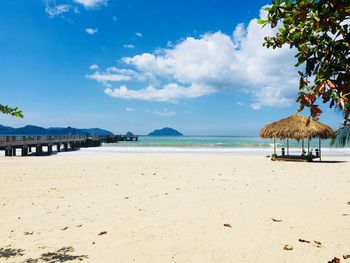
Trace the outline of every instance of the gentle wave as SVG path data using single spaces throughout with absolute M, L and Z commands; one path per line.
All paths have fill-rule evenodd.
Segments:
M 274 145 L 272 140 L 264 140 L 258 137 L 219 136 L 192 136 L 174 137 L 140 136 L 138 142 L 122 142 L 111 144 L 105 144 L 101 147 L 95 148 L 83 148 L 79 151 L 75 152 L 61 153 L 65 154 L 102 155 L 129 154 L 155 154 L 180 153 L 222 154 L 249 155 L 255 155 L 264 156 L 272 154 Z M 331 141 L 323 141 L 324 148 L 322 150 L 322 155 L 327 156 L 339 156 L 350 155 L 350 148 L 333 148 L 329 147 Z M 289 142 L 290 150 L 290 154 L 297 155 L 301 155 L 301 149 L 302 143 L 292 140 Z M 277 153 L 281 155 L 281 148 L 286 146 L 286 141 L 281 141 L 276 141 Z M 318 140 L 313 140 L 310 146 L 314 149 L 318 148 Z M 307 144 L 305 141 L 304 148 L 307 148 Z
M 272 154 L 272 149 L 270 148 L 206 148 L 192 147 L 194 148 L 184 147 L 110 147 L 82 148 L 78 151 L 68 152 L 62 152 L 58 154 L 63 155 L 68 155 L 72 154 L 85 155 L 107 155 L 130 154 L 156 154 L 179 153 L 188 153 L 211 154 L 223 154 L 246 155 L 257 155 L 264 156 Z M 322 148 L 322 156 L 350 156 L 350 148 Z M 301 154 L 301 149 L 291 149 L 289 154 L 293 154 L 297 155 Z
M 113 144 L 107 144 L 103 146 L 108 147 L 168 147 L 191 148 L 265 148 L 267 149 L 273 147 L 273 140 L 267 140 L 257 137 L 219 136 L 191 136 L 171 137 L 163 136 L 165 137 L 155 136 L 140 136 L 138 142 L 121 142 Z M 302 142 L 300 141 L 290 140 L 288 145 L 292 148 L 301 148 Z M 277 140 L 275 145 L 279 148 L 286 147 L 286 141 Z M 318 148 L 318 140 L 311 140 L 311 148 Z M 326 148 L 330 146 L 330 141 L 325 139 L 322 143 Z M 305 140 L 304 146 L 306 149 L 307 143 Z

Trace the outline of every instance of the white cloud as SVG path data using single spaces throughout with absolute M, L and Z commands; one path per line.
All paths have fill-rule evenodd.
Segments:
M 90 9 L 97 8 L 103 5 L 107 5 L 107 1 L 109 0 L 74 0 L 75 3 L 83 5 L 85 8 Z
M 53 17 L 58 16 L 62 14 L 70 11 L 71 7 L 70 5 L 66 4 L 56 4 L 56 1 L 54 0 L 46 0 L 45 3 L 45 12 L 51 17 Z
M 136 36 L 140 38 L 144 35 L 143 34 L 139 32 L 135 33 L 135 37 Z
M 132 80 L 132 77 L 127 75 L 119 74 L 98 73 L 94 73 L 90 75 L 87 75 L 88 78 L 93 79 L 99 82 L 103 83 L 114 82 L 127 81 Z
M 134 71 L 130 69 L 121 69 L 114 67 L 107 68 L 104 72 L 99 72 L 98 69 L 98 65 L 95 65 L 95 64 L 90 66 L 90 70 L 91 69 L 96 71 L 92 74 L 86 75 L 87 78 L 93 79 L 97 81 L 107 87 L 110 87 L 112 82 L 119 82 L 135 80 L 141 81 L 145 80 L 144 76 L 135 71 Z
M 123 47 L 126 48 L 131 49 L 135 48 L 135 46 L 131 44 L 124 44 Z
M 172 117 L 176 115 L 176 112 L 169 110 L 166 108 L 165 108 L 161 110 L 154 109 L 153 112 L 155 114 L 159 116 L 170 117 Z
M 78 6 L 81 5 L 85 7 L 87 9 L 95 9 L 101 6 L 106 5 L 107 5 L 108 0 L 56 0 L 44 0 L 45 2 L 45 11 L 48 15 L 49 17 L 53 17 L 60 16 L 65 13 L 72 12 L 77 13 L 75 14 L 80 13 Z
M 250 106 L 253 110 L 257 110 L 261 109 L 261 103 L 251 103 Z
M 95 28 L 86 28 L 85 31 L 87 34 L 92 35 L 96 34 L 98 31 L 98 29 L 97 28 L 93 29 Z
M 112 97 L 124 99 L 130 99 L 150 101 L 167 102 L 176 102 L 181 99 L 190 98 L 194 98 L 209 94 L 214 92 L 211 87 L 198 86 L 194 84 L 189 87 L 182 87 L 175 83 L 170 83 L 159 89 L 156 88 L 151 85 L 146 88 L 137 90 L 133 90 L 129 89 L 124 85 L 116 89 L 108 88 L 104 89 L 106 94 Z
M 264 36 L 275 34 L 275 29 L 258 25 L 256 19 L 252 19 L 247 26 L 239 23 L 231 36 L 220 32 L 206 34 L 198 38 L 189 37 L 177 44 L 158 50 L 153 53 L 145 53 L 130 57 L 121 58 L 125 68 L 131 70 L 148 81 L 147 87 L 139 89 L 131 89 L 124 85 L 116 89 L 108 88 L 104 91 L 110 96 L 123 99 L 136 99 L 141 100 L 175 102 L 182 99 L 199 97 L 217 92 L 237 92 L 245 94 L 251 98 L 250 106 L 254 109 L 258 109 L 264 106 L 289 106 L 294 100 L 298 85 L 298 76 L 296 72 L 294 55 L 295 51 L 287 47 L 273 50 L 262 46 Z M 266 15 L 261 12 L 261 16 Z M 133 78 L 129 80 L 137 80 Z
M 135 108 L 127 107 L 126 110 L 128 112 L 133 112 L 137 110 Z
M 245 38 L 246 34 L 247 34 L 246 29 L 243 23 L 241 23 L 237 25 L 233 33 L 233 41 L 236 48 L 239 48 L 241 45 L 241 41 Z
M 90 69 L 92 70 L 96 70 L 100 67 L 96 64 L 94 64 L 90 66 Z

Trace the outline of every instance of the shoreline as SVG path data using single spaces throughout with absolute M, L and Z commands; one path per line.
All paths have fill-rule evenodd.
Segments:
M 116 146 L 104 145 L 106 146 L 83 148 L 77 150 L 69 151 L 60 151 L 62 152 L 53 151 L 51 155 L 64 157 L 69 156 L 102 156 L 106 157 L 121 156 L 156 155 L 179 155 L 183 154 L 190 155 L 206 155 L 233 156 L 240 157 L 238 156 L 267 157 L 273 153 L 273 148 L 262 148 L 244 147 L 240 148 L 236 147 L 173 147 L 134 146 Z M 348 148 L 322 148 L 322 157 L 326 158 L 333 157 L 350 157 L 350 147 Z M 300 155 L 302 150 L 298 148 L 290 148 L 290 155 Z M 4 151 L 0 151 L 0 158 L 10 158 L 12 157 L 5 157 Z M 277 147 L 277 154 L 281 155 L 281 149 Z M 18 152 L 18 156 L 12 158 L 24 158 Z M 34 155 L 30 155 L 25 157 L 37 157 Z M 43 151 L 47 151 L 46 146 Z
M 91 148 L 81 148 L 80 150 L 71 152 L 62 152 L 57 155 L 93 155 L 100 156 L 98 155 L 108 156 L 128 154 L 199 154 L 213 154 L 241 156 L 261 156 L 265 157 L 273 153 L 273 148 L 228 148 L 212 147 L 208 148 L 204 147 L 153 147 L 131 146 L 132 147 L 124 146 L 101 146 L 103 147 Z M 322 156 L 327 157 L 345 157 L 350 156 L 350 148 L 322 148 Z M 290 153 L 297 155 L 301 154 L 301 149 L 297 148 L 290 148 Z M 281 154 L 281 149 L 278 149 L 278 154 Z

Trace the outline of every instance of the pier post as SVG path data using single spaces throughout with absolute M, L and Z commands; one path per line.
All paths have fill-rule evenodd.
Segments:
M 5 156 L 12 156 L 13 150 L 12 152 L 12 148 L 8 146 L 5 151 Z
M 13 150 L 12 156 L 16 156 L 16 148 L 15 147 L 11 150 Z
M 64 151 L 67 151 L 68 149 L 68 143 L 64 143 L 63 146 L 64 144 Z
M 56 148 L 57 146 L 57 152 L 60 152 L 61 150 L 61 144 L 59 143 L 58 142 Z
M 51 154 L 52 152 L 52 146 L 50 143 L 48 146 L 48 154 Z
M 36 148 L 36 156 L 40 156 L 42 152 L 42 146 L 41 145 L 37 145 Z
M 21 149 L 21 155 L 23 156 L 27 156 L 28 154 L 28 148 L 25 144 Z

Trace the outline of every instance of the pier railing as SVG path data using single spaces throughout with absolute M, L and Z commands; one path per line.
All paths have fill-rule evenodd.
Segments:
M 11 146 L 35 144 L 33 145 L 39 144 L 56 143 L 60 142 L 61 143 L 73 141 L 84 141 L 88 138 L 84 136 L 75 136 L 63 135 L 61 136 L 0 136 L 0 147 Z

